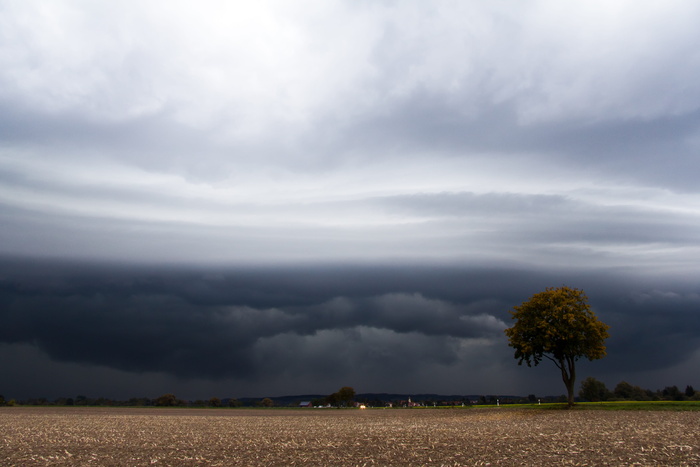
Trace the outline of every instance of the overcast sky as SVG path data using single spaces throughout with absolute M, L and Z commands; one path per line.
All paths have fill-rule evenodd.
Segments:
M 168 391 L 190 398 L 332 392 L 347 384 L 362 392 L 564 394 L 557 368 L 545 361 L 538 369 L 519 368 L 502 332 L 511 323 L 508 310 L 546 287 L 564 284 L 584 289 L 596 314 L 611 327 L 606 359 L 581 365 L 579 380 L 592 375 L 612 387 L 622 380 L 653 389 L 691 384 L 700 389 L 700 79 L 700 3 L 689 1 L 495 1 L 336 1 L 184 2 L 0 1 L 0 342 L 0 393 L 8 397 L 63 396 L 154 397 Z

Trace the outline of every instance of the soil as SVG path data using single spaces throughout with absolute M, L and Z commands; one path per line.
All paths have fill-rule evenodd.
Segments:
M 443 465 L 447 466 L 510 465 L 700 465 L 700 412 L 547 410 L 497 408 L 336 410 L 332 409 L 202 409 L 50 408 L 0 407 L 0 465 L 34 466 L 39 465 L 131 465 L 206 465 L 219 466 L 242 465 L 334 465 L 353 466 L 390 465 Z

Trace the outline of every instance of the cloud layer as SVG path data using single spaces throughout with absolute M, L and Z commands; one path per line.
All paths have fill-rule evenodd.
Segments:
M 511 325 L 508 310 L 531 296 L 532 292 L 571 279 L 589 292 L 595 312 L 612 327 L 608 358 L 590 365 L 599 377 L 617 378 L 632 377 L 644 384 L 657 384 L 649 374 L 693 360 L 700 329 L 697 308 L 700 298 L 692 281 L 669 283 L 642 277 L 625 280 L 598 271 L 576 272 L 476 268 L 375 266 L 260 268 L 151 268 L 57 262 L 30 263 L 4 259 L 0 284 L 3 329 L 0 333 L 0 343 L 28 352 L 26 345 L 34 346 L 55 363 L 44 362 L 36 374 L 14 384 L 33 394 L 45 390 L 42 381 L 53 366 L 73 362 L 91 368 L 109 368 L 130 376 L 140 375 L 147 387 L 170 388 L 184 388 L 188 381 L 204 381 L 218 391 L 324 392 L 349 381 L 367 391 L 384 391 L 396 386 L 408 391 L 517 393 L 558 390 L 556 371 L 530 373 L 516 366 L 502 330 Z M 93 389 L 99 382 L 80 379 L 72 386 L 75 393 L 78 383 Z M 125 398 L 129 389 L 118 384 L 111 391 Z M 199 393 L 189 387 L 193 398 Z

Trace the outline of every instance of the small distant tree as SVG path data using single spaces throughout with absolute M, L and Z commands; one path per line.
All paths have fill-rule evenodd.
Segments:
M 665 387 L 662 392 L 663 398 L 666 400 L 673 400 L 678 401 L 683 400 L 683 395 L 677 386 L 673 386 Z
M 695 395 L 695 391 L 693 387 L 694 386 L 688 385 L 685 390 L 685 396 L 689 398 L 691 398 Z M 0 397 L 1 399 L 1 395 Z
M 625 381 L 621 381 L 623 382 L 618 383 L 613 392 L 615 398 L 620 399 L 628 400 L 641 401 L 651 400 L 651 396 L 648 391 L 638 386 L 633 385 Z
M 216 397 L 212 397 L 208 402 L 208 405 L 211 407 L 221 407 L 222 404 L 220 399 Z
M 328 405 L 335 407 L 339 406 L 339 400 L 338 393 L 336 392 L 326 396 L 325 401 Z
M 237 399 L 235 398 L 230 398 L 228 402 L 229 407 L 239 407 L 243 405 L 243 403 Z
M 263 407 L 272 407 L 274 406 L 274 402 L 272 399 L 268 398 L 265 398 L 260 401 L 260 405 Z
M 614 392 L 615 397 L 620 399 L 633 400 L 634 388 L 629 382 L 623 381 L 616 385 Z
M 591 402 L 606 401 L 610 396 L 610 392 L 603 382 L 599 381 L 592 377 L 587 377 L 581 384 L 581 388 L 579 394 L 580 397 Z
M 538 365 L 544 357 L 551 360 L 560 371 L 568 393 L 568 406 L 574 405 L 575 363 L 582 356 L 590 360 L 599 359 L 606 355 L 605 339 L 609 337 L 608 330 L 609 326 L 601 322 L 591 310 L 584 291 L 564 286 L 557 288 L 548 288 L 544 291 L 534 295 L 527 301 L 518 306 L 514 306 L 511 314 L 516 323 L 512 327 L 505 330 L 510 346 L 515 349 L 515 356 L 519 365 L 524 362 L 529 366 Z
M 353 403 L 355 395 L 355 390 L 351 387 L 346 387 L 341 388 L 338 392 L 339 399 L 345 406 L 349 406 Z
M 179 401 L 178 400 L 174 394 L 169 393 L 167 394 L 162 395 L 156 399 L 155 404 L 157 406 L 177 406 Z
M 345 387 L 340 388 L 340 390 L 326 397 L 326 401 L 329 405 L 337 407 L 346 406 L 351 405 L 354 400 L 355 394 L 355 390 L 351 387 Z

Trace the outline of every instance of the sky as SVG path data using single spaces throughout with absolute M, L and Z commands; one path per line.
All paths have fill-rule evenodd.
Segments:
M 692 1 L 371 1 L 129 1 L 114 3 L 71 0 L 0 2 L 0 334 L 0 394 L 8 397 L 155 397 L 168 391 L 185 398 L 328 394 L 347 384 L 359 392 L 554 395 L 566 392 L 557 369 L 547 361 L 535 368 L 519 367 L 502 331 L 513 324 L 508 311 L 546 288 L 565 285 L 585 290 L 595 314 L 611 327 L 604 360 L 579 362 L 578 381 L 592 375 L 612 388 L 622 380 L 654 390 L 673 385 L 700 387 L 700 80 L 700 4 Z

